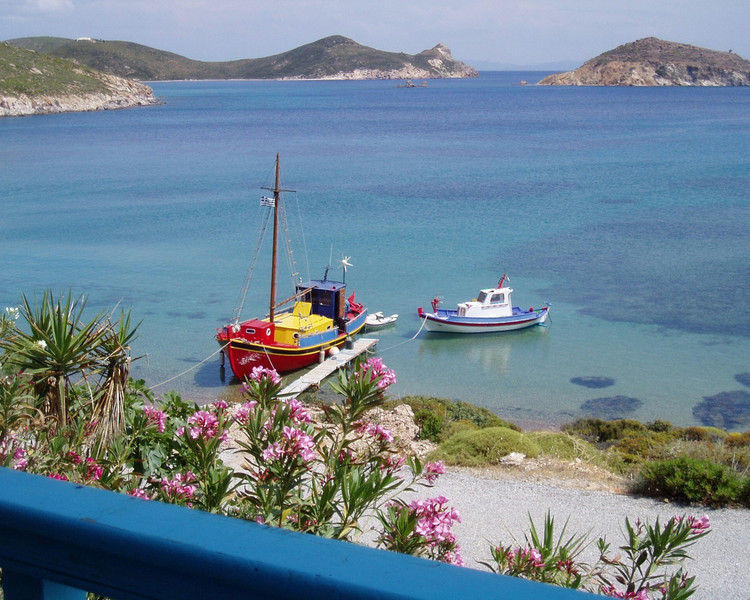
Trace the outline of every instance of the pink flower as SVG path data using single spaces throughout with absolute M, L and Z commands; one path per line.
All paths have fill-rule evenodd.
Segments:
M 698 518 L 691 515 L 687 517 L 686 522 L 690 528 L 692 533 L 697 534 L 703 533 L 709 530 L 710 526 L 710 521 L 708 516 L 705 513 L 702 517 Z M 681 523 L 684 519 L 681 517 L 674 517 L 675 523 Z
M 456 509 L 444 506 L 449 500 L 443 496 L 430 499 L 413 501 L 409 507 L 419 520 L 415 532 L 432 542 L 455 541 L 455 537 L 449 530 L 455 522 L 462 522 Z
M 372 357 L 362 365 L 360 371 L 362 375 L 369 373 L 370 381 L 378 379 L 377 387 L 382 390 L 394 383 L 396 383 L 396 376 L 395 371 L 387 368 L 379 357 Z
M 282 433 L 283 437 L 286 441 L 285 448 L 287 454 L 296 455 L 307 462 L 311 461 L 315 458 L 314 445 L 314 441 L 312 437 L 299 429 L 285 426 Z
M 262 456 L 264 461 L 269 461 L 276 460 L 283 455 L 283 451 L 280 444 L 277 442 L 270 445 L 263 451 Z
M 257 405 L 257 402 L 255 400 L 242 404 L 237 410 L 234 416 L 234 420 L 241 425 L 247 425 L 252 413 Z
M 88 457 L 85 462 L 86 462 L 87 469 L 86 478 L 90 480 L 100 480 L 103 473 L 103 470 L 101 466 L 95 462 L 92 458 Z
M 147 500 L 149 500 L 149 496 L 147 494 L 143 489 L 139 488 L 135 488 L 127 492 L 127 495 L 137 498 Z
M 53 473 L 47 476 L 50 478 L 55 479 L 63 481 L 69 481 L 68 477 L 63 474 Z
M 445 473 L 445 469 L 444 465 L 442 461 L 437 461 L 433 463 L 429 462 L 425 464 L 423 473 L 428 484 L 432 485 L 436 480 L 438 476 Z
M 393 472 L 399 470 L 405 463 L 407 459 L 403 456 L 385 456 L 384 462 L 381 466 L 381 469 L 386 470 Z
M 369 423 L 361 426 L 359 430 L 375 438 L 380 441 L 393 442 L 394 440 L 393 436 L 390 430 L 379 425 Z
M 226 401 L 222 400 L 218 400 L 213 403 L 214 407 L 220 410 L 225 410 L 228 408 L 228 404 Z
M 281 379 L 277 372 L 273 369 L 266 368 L 261 366 L 257 366 L 252 369 L 249 379 L 256 382 L 260 381 L 265 377 L 269 379 L 274 384 L 279 384 L 281 381 Z
M 166 415 L 167 414 L 162 411 L 151 406 L 144 406 L 144 409 L 143 409 L 148 421 L 151 424 L 157 425 L 159 433 L 164 433 L 165 429 Z
M 196 439 L 200 438 L 207 439 L 211 439 L 220 435 L 220 440 L 225 442 L 228 438 L 228 434 L 226 430 L 222 431 L 219 435 L 220 423 L 216 415 L 206 411 L 200 410 L 195 412 L 192 416 L 188 418 L 188 424 L 195 426 L 189 429 L 189 434 L 192 439 Z M 179 436 L 184 434 L 184 429 L 182 428 L 182 433 L 178 432 Z
M 190 470 L 184 475 L 177 473 L 172 480 L 166 478 L 162 479 L 161 484 L 162 488 L 170 499 L 176 500 L 189 498 L 193 496 L 197 490 L 196 485 L 191 485 L 195 480 L 195 476 Z
M 295 398 L 285 400 L 281 400 L 281 402 L 287 405 L 290 411 L 289 415 L 293 422 L 297 424 L 306 423 L 311 423 L 312 421 L 303 403 Z

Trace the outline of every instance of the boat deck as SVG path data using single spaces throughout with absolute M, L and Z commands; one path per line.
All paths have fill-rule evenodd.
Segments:
M 328 358 L 321 363 L 282 389 L 280 393 L 283 396 L 297 396 L 312 386 L 318 386 L 324 379 L 332 374 L 337 370 L 350 362 L 358 356 L 377 344 L 378 339 L 374 338 L 360 338 L 353 341 L 352 349 L 342 348 L 338 354 Z

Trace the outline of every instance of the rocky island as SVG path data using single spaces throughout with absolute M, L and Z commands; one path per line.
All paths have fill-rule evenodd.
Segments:
M 97 72 L 69 61 L 27 50 L 16 48 L 3 42 L 0 46 L 0 116 L 22 116 L 62 112 L 107 110 L 149 105 L 158 103 L 151 88 L 135 81 Z
M 551 75 L 541 80 L 537 85 L 596 86 L 700 86 L 709 87 L 750 85 L 750 61 L 745 59 L 730 51 L 726 52 L 715 51 L 685 44 L 665 41 L 652 37 L 619 46 L 588 61 L 573 71 Z

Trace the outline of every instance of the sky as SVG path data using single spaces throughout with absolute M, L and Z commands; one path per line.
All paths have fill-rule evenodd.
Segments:
M 479 0 L 0 0 L 0 40 L 34 36 L 83 37 L 130 41 L 207 62 L 271 56 L 331 35 L 344 35 L 361 44 L 386 51 L 415 54 L 441 43 L 450 48 L 454 58 L 481 69 L 496 66 L 538 66 L 570 62 L 572 68 L 616 46 L 650 36 L 722 51 L 730 50 L 750 60 L 750 0 Z

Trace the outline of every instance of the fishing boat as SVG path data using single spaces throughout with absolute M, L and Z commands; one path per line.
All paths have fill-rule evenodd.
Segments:
M 366 329 L 371 330 L 379 329 L 396 323 L 399 314 L 385 315 L 381 312 L 375 312 L 368 315 L 366 319 Z
M 280 302 L 276 298 L 277 259 L 279 231 L 279 216 L 282 204 L 282 192 L 294 191 L 280 189 L 280 162 L 278 154 L 276 159 L 274 188 L 265 188 L 273 193 L 273 198 L 261 197 L 261 205 L 272 211 L 266 216 L 273 219 L 273 235 L 271 264 L 269 313 L 266 317 L 241 320 L 238 309 L 233 320 L 225 326 L 217 330 L 216 338 L 229 362 L 234 375 L 242 380 L 257 366 L 274 369 L 281 374 L 306 367 L 334 353 L 363 328 L 367 317 L 367 309 L 361 304 L 356 302 L 354 293 L 347 297 L 345 280 L 346 268 L 351 265 L 346 257 L 341 261 L 344 272 L 344 281 L 328 280 L 328 267 L 322 279 L 297 283 L 292 296 Z
M 511 295 L 514 290 L 504 285 L 508 280 L 507 275 L 503 275 L 496 288 L 482 289 L 476 299 L 458 304 L 456 309 L 448 309 L 440 308 L 441 298 L 436 297 L 431 300 L 433 312 L 427 313 L 419 306 L 418 313 L 420 318 L 424 320 L 423 325 L 427 331 L 451 333 L 478 333 L 510 331 L 545 324 L 549 315 L 549 303 L 539 309 L 529 308 L 528 310 L 512 305 Z

